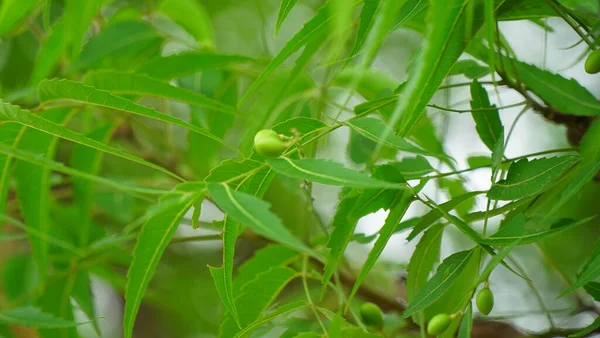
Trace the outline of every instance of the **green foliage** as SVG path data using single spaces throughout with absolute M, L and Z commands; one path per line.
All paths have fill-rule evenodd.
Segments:
M 534 314 L 527 311 L 475 321 L 473 305 L 483 314 L 507 309 L 502 293 L 521 286 L 503 274 L 515 274 L 528 288 L 552 323 L 546 330 L 526 335 L 584 337 L 599 330 L 600 320 L 579 323 L 580 328 L 562 327 L 548 302 L 558 294 L 570 308 L 560 314 L 561 321 L 589 310 L 586 297 L 600 300 L 600 246 L 596 203 L 600 168 L 600 104 L 588 82 L 580 83 L 578 72 L 597 73 L 599 5 L 593 0 L 487 0 L 229 1 L 171 0 L 150 1 L 6 0 L 0 2 L 0 275 L 0 336 L 14 337 L 22 332 L 45 338 L 112 336 L 121 312 L 124 338 L 161 335 L 171 337 L 412 337 L 429 335 L 468 338 L 494 324 L 494 333 L 515 330 L 507 319 Z M 528 21 L 545 34 L 539 54 L 522 56 L 507 21 Z M 577 63 L 557 65 L 547 35 L 578 36 L 558 47 L 581 48 Z M 525 119 L 523 114 L 539 114 L 543 120 Z M 565 130 L 570 146 L 557 134 Z M 522 106 L 518 116 L 507 110 Z M 565 127 L 546 130 L 553 122 Z M 386 253 L 400 247 L 403 255 Z M 546 275 L 562 279 L 539 281 Z M 561 69 L 571 67 L 569 79 Z

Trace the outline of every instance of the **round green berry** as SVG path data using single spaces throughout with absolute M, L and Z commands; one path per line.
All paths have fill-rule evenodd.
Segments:
M 369 327 L 380 329 L 382 328 L 384 323 L 383 314 L 382 310 L 375 304 L 370 302 L 362 304 L 360 308 L 360 316 L 364 324 Z
M 486 287 L 486 288 L 481 289 L 478 293 L 476 299 L 476 304 L 479 311 L 484 314 L 487 315 L 491 312 L 494 306 L 494 298 L 493 294 L 490 289 Z
M 260 155 L 264 157 L 276 157 L 282 154 L 287 147 L 285 143 L 277 133 L 273 130 L 265 129 L 257 132 L 254 138 L 254 144 L 256 152 Z
M 591 74 L 595 74 L 600 72 L 600 49 L 598 49 L 593 51 L 593 52 L 589 54 L 585 62 L 584 68 L 587 73 Z
M 430 335 L 438 335 L 442 333 L 448 329 L 452 322 L 452 320 L 448 314 L 444 313 L 441 313 L 434 316 L 429 322 L 427 328 L 427 333 Z

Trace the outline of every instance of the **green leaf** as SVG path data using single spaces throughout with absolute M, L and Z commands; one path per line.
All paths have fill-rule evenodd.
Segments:
M 235 249 L 235 245 L 239 230 L 237 222 L 231 220 L 226 216 L 224 220 L 222 237 L 223 239 L 223 262 L 220 268 L 209 266 L 210 273 L 213 279 L 219 295 L 229 314 L 233 319 L 238 327 L 241 327 L 240 321 L 235 302 L 235 297 L 233 289 L 233 283 L 232 279 Z
M 45 37 L 38 52 L 31 77 L 30 84 L 33 86 L 37 85 L 40 81 L 50 75 L 54 71 L 66 49 L 67 45 L 65 37 L 66 33 L 66 19 L 58 19 Z
M 0 37 L 2 37 L 11 31 L 25 19 L 25 17 L 31 13 L 41 1 L 39 0 L 5 0 L 1 3 L 0 12 Z
M 470 79 L 477 79 L 486 76 L 490 74 L 490 67 L 481 65 L 474 60 L 467 59 L 469 60 L 460 60 L 455 63 L 448 75 L 463 75 Z
M 420 156 L 413 157 L 404 157 L 401 161 L 397 162 L 387 163 L 387 165 L 391 166 L 398 170 L 406 180 L 416 179 L 420 178 L 427 174 L 436 171 L 424 157 Z
M 589 295 L 593 297 L 596 301 L 600 300 L 600 283 L 596 282 L 590 282 L 586 284 L 585 283 L 584 288 Z
M 322 293 L 326 291 L 326 285 L 333 274 L 348 244 L 351 240 L 357 223 L 360 218 L 370 213 L 376 212 L 380 209 L 389 209 L 396 196 L 396 192 L 391 190 L 366 189 L 355 195 L 351 195 L 341 196 L 340 202 L 338 206 L 332 223 L 333 231 L 328 239 L 327 247 L 331 249 L 328 256 L 323 277 Z
M 472 98 L 471 101 L 472 116 L 476 124 L 476 129 L 479 136 L 485 145 L 492 151 L 493 151 L 495 144 L 503 133 L 503 127 L 497 109 L 493 110 L 490 110 L 496 107 L 490 104 L 489 98 L 487 92 L 480 83 L 475 80 L 471 83 L 470 89 Z
M 93 181 L 75 177 L 72 179 L 73 189 L 73 198 L 79 213 L 78 218 L 79 224 L 78 228 L 79 242 L 80 246 L 85 247 L 88 245 L 91 228 L 92 216 L 92 209 L 94 202 L 94 198 L 95 186 Z M 76 145 L 73 150 L 71 160 L 73 169 L 93 175 L 97 175 L 100 169 L 103 153 L 96 149 L 79 145 Z M 107 144 L 116 128 L 116 125 L 105 125 L 97 128 L 88 134 L 88 138 Z
M 479 277 L 477 281 L 473 285 L 474 288 L 488 279 L 489 276 L 493 270 L 498 264 L 502 263 L 502 261 L 510 252 L 516 245 L 520 244 L 520 239 L 516 239 L 516 240 L 508 244 L 496 253 L 481 272 Z
M 525 158 L 512 163 L 509 169 L 506 179 L 494 183 L 487 195 L 488 198 L 496 200 L 515 200 L 538 194 L 543 191 L 550 185 L 566 170 L 579 161 L 579 157 L 575 156 L 562 156 L 559 157 L 535 159 L 530 161 Z
M 249 159 L 239 162 L 228 159 L 213 168 L 205 180 L 207 182 L 223 182 L 227 181 L 234 182 L 240 181 L 242 183 L 236 185 L 236 190 L 261 197 L 268 187 L 273 177 L 273 172 L 262 163 Z M 247 177 L 250 172 L 254 173 Z
M 129 51 L 133 47 L 140 48 L 161 40 L 154 28 L 150 24 L 139 21 L 118 21 L 110 24 L 101 30 L 99 34 L 90 39 L 83 49 L 78 60 L 72 64 L 69 70 L 74 71 L 97 66 L 106 58 L 115 55 Z M 127 39 L 122 38 L 126 35 Z
M 269 75 L 285 61 L 309 41 L 312 37 L 320 35 L 327 27 L 327 22 L 331 21 L 330 4 L 328 3 L 319 9 L 315 16 L 305 23 L 301 30 L 296 33 L 274 57 L 251 85 L 243 96 L 240 101 L 240 105 L 266 80 Z
M 243 224 L 250 227 L 259 234 L 265 237 L 290 247 L 301 252 L 314 254 L 312 250 L 292 235 L 288 230 L 281 222 L 279 218 L 269 211 L 269 204 L 251 195 L 233 190 L 225 184 L 212 183 L 208 183 L 207 188 L 210 195 L 221 210 L 231 217 Z
M 95 16 L 99 11 L 103 1 L 101 0 L 88 0 L 84 1 L 74 0 L 65 0 L 65 24 L 66 28 L 65 43 L 71 46 L 71 56 L 73 60 L 77 60 L 81 52 L 81 48 L 85 37 Z M 87 45 L 85 49 L 89 48 Z
M 381 3 L 381 0 L 363 0 L 363 6 L 360 13 L 359 20 L 359 24 L 356 35 L 356 39 L 353 46 L 351 51 L 347 59 L 346 64 L 355 56 L 358 54 L 365 42 L 369 33 L 373 27 L 375 20 L 375 16 Z
M 387 182 L 373 178 L 364 173 L 346 168 L 341 164 L 330 160 L 322 159 L 315 159 L 293 160 L 284 157 L 276 159 L 268 159 L 267 162 L 271 168 L 280 174 L 297 179 L 301 179 L 318 183 L 329 185 L 351 187 L 378 188 L 401 189 L 407 187 L 403 184 Z
M 452 210 L 462 203 L 471 198 L 485 192 L 481 191 L 476 191 L 474 192 L 470 192 L 459 195 L 448 201 L 439 205 L 438 208 L 430 210 L 426 215 L 422 216 L 418 222 L 414 227 L 412 231 L 407 238 L 408 242 L 415 238 L 432 224 L 438 220 L 443 216 L 442 210 L 448 212 Z M 404 230 L 399 228 L 395 231 L 399 231 Z
M 50 182 L 51 170 L 23 161 L 17 161 L 15 165 L 16 189 L 25 221 L 28 227 L 37 230 L 43 235 L 49 234 L 51 225 L 49 211 L 51 196 L 51 186 Z M 50 159 L 54 158 L 58 137 L 33 129 L 27 129 L 22 136 L 18 146 L 20 150 L 35 153 Z M 32 250 L 32 254 L 37 265 L 40 278 L 43 282 L 48 275 L 47 270 L 49 266 L 49 245 L 44 239 L 37 236 L 30 236 L 29 240 Z M 67 110 L 53 110 L 43 114 L 48 120 L 61 125 L 66 124 L 73 115 Z
M 3 153 L 0 156 L 0 215 L 5 214 L 7 196 L 13 171 L 13 157 Z M 16 123 L 9 123 L 11 122 L 0 125 L 0 137 L 2 140 L 1 144 L 6 145 L 3 148 L 15 149 L 17 146 L 26 128 Z M 0 231 L 2 228 L 2 222 L 0 222 Z
M 540 69 L 536 67 L 516 60 L 505 61 L 510 65 L 514 65 L 515 69 L 511 68 L 512 71 L 510 75 L 516 77 L 534 93 L 560 113 L 579 116 L 595 116 L 600 114 L 600 103 L 586 88 L 582 86 L 574 79 L 566 79 L 560 75 L 551 73 Z
M 519 241 L 519 244 L 527 244 L 536 242 L 543 238 L 572 228 L 586 223 L 594 217 L 575 220 L 564 218 L 554 220 L 548 229 L 547 222 L 543 216 L 536 216 L 529 218 L 523 214 L 519 214 L 511 219 L 505 224 L 493 235 L 488 238 L 482 239 L 482 243 L 494 246 L 513 245 L 515 241 Z
M 347 301 L 348 306 L 364 280 L 380 256 L 391 237 L 393 235 L 397 225 L 403 218 L 410 205 L 414 200 L 412 193 L 408 191 L 400 191 L 397 195 L 391 207 L 388 215 L 383 226 L 379 232 L 379 235 L 362 268 L 356 279 Z
M 600 317 L 599 317 L 595 319 L 593 323 L 592 323 L 584 329 L 574 334 L 569 335 L 568 337 L 571 338 L 576 338 L 585 337 L 596 330 L 596 329 L 600 328 Z
M 431 272 L 439 259 L 442 237 L 445 226 L 441 224 L 436 224 L 424 233 L 411 256 L 407 269 L 406 290 L 406 301 L 410 304 L 426 283 Z M 421 323 L 416 314 L 412 318 L 417 323 Z
M 72 321 L 57 318 L 49 314 L 43 312 L 39 309 L 31 306 L 25 306 L 2 312 L 0 314 L 0 324 L 9 325 L 14 325 L 44 329 L 68 328 L 77 326 L 79 324 Z
M 247 326 L 242 330 L 236 334 L 234 338 L 241 338 L 249 336 L 257 327 L 283 315 L 289 314 L 309 306 L 309 304 L 304 301 L 298 301 L 283 305 L 272 311 L 266 314 L 251 324 Z
M 14 147 L 5 144 L 0 142 L 0 153 L 7 155 L 10 157 L 31 163 L 41 167 L 49 169 L 69 175 L 94 181 L 116 189 L 122 191 L 129 191 L 148 194 L 164 194 L 166 190 L 141 187 L 111 180 L 100 176 L 96 176 L 67 167 L 59 163 L 46 158 L 35 153 L 23 151 Z
M 463 316 L 463 319 L 460 326 L 457 338 L 469 338 L 473 337 L 471 335 L 473 327 L 473 314 L 472 305 L 470 302 Z
M 174 196 L 168 196 L 160 202 L 163 203 L 167 202 L 171 199 L 176 199 L 180 202 L 151 217 L 144 225 L 141 230 L 138 237 L 137 243 L 133 252 L 133 259 L 127 274 L 128 279 L 125 291 L 125 306 L 123 323 L 124 329 L 124 338 L 131 338 L 133 333 L 133 328 L 136 316 L 149 283 L 168 244 L 178 226 L 180 221 L 193 204 L 198 197 L 197 194 L 190 193 L 185 195 L 174 194 Z
M 399 135 L 403 137 L 407 135 L 421 116 L 427 104 L 452 68 L 454 64 L 463 52 L 471 37 L 466 36 L 465 19 L 465 11 L 469 0 L 451 0 L 442 2 L 438 1 L 430 1 L 426 23 L 426 30 L 423 44 L 412 70 L 412 74 L 409 78 L 392 116 L 389 124 L 396 127 Z M 476 31 L 482 24 L 482 20 L 477 15 L 472 30 Z
M 297 0 L 282 0 L 281 3 L 278 13 L 277 22 L 276 20 L 275 34 L 277 34 L 282 24 L 296 3 Z
M 60 80 L 54 79 L 41 82 L 38 89 L 41 102 L 51 102 L 59 100 L 66 100 L 95 105 L 102 107 L 109 108 L 146 117 L 178 126 L 208 137 L 232 149 L 236 149 L 223 140 L 204 129 L 169 115 L 156 111 L 155 109 L 140 105 L 122 97 L 116 96 L 107 91 L 94 88 L 81 83 L 68 80 Z
M 440 264 L 434 277 L 425 284 L 402 314 L 402 318 L 406 318 L 430 305 L 443 295 L 453 284 L 457 279 L 462 271 L 469 263 L 472 258 L 475 257 L 476 249 L 472 249 L 455 253 L 447 258 Z
M 297 252 L 281 245 L 271 244 L 255 252 L 253 257 L 248 260 L 240 267 L 237 275 L 234 281 L 234 292 L 237 293 L 241 290 L 244 285 L 251 281 L 261 272 L 273 267 L 286 265 L 298 256 Z
M 166 169 L 120 150 L 109 146 L 97 141 L 88 138 L 83 135 L 73 131 L 65 127 L 43 118 L 19 107 L 0 101 L 0 121 L 12 122 L 16 122 L 23 125 L 80 144 L 129 160 L 157 170 L 175 178 L 181 179 L 179 176 L 171 172 Z
M 108 71 L 99 71 L 88 74 L 84 80 L 84 83 L 98 89 L 107 91 L 114 95 L 128 94 L 142 96 L 152 96 L 170 99 L 210 109 L 215 111 L 222 112 L 234 115 L 240 115 L 236 108 L 212 99 L 206 96 L 184 88 L 173 86 L 162 80 L 156 79 L 143 75 L 131 73 Z
M 236 306 L 238 309 L 242 330 L 257 320 L 289 282 L 297 276 L 296 270 L 286 267 L 275 267 L 257 275 L 255 279 L 246 285 L 242 290 L 242 294 L 236 298 Z M 220 337 L 233 337 L 241 330 L 236 325 L 232 325 L 230 317 L 225 317 L 221 328 Z
M 199 42 L 204 46 L 210 49 L 214 49 L 214 43 L 213 30 L 210 16 L 203 4 L 193 0 L 163 0 L 157 9 L 171 18 L 175 22 L 185 29 L 189 33 Z
M 579 288 L 596 279 L 600 274 L 600 241 L 597 241 L 595 245 L 593 253 L 575 282 L 568 288 L 559 294 L 557 298 L 561 297 Z
M 362 135 L 372 140 L 380 143 L 383 145 L 404 151 L 431 156 L 437 156 L 422 149 L 401 138 L 395 136 L 391 130 L 383 121 L 373 118 L 361 118 L 350 120 L 346 124 L 350 127 Z
M 194 52 L 183 52 L 185 53 L 176 54 L 158 58 L 147 63 L 138 69 L 136 73 L 146 74 L 151 77 L 163 79 L 171 79 L 193 74 L 204 70 L 213 69 L 219 69 L 226 68 L 232 65 L 242 64 L 254 61 L 253 59 L 245 56 L 237 55 L 217 54 Z
M 85 314 L 89 318 L 95 318 L 96 316 L 95 306 L 92 292 L 91 287 L 91 281 L 89 273 L 85 271 L 79 271 L 77 274 L 73 283 L 72 293 L 71 295 L 76 302 L 79 307 Z M 94 329 L 97 335 L 101 336 L 100 330 L 97 320 L 92 323 L 94 325 Z

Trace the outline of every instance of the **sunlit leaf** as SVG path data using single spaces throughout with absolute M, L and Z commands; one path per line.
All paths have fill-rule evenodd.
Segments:
M 375 19 L 375 15 L 377 12 L 381 2 L 381 0 L 364 0 L 363 3 L 359 18 L 359 25 L 357 30 L 356 37 L 353 47 L 348 57 L 348 63 L 359 52 L 364 44 L 369 33 L 373 26 Z
M 32 12 L 35 8 L 42 0 L 5 0 L 1 3 L 0 12 L 0 37 L 2 37 L 8 33 L 19 24 L 23 21 L 26 16 Z
M 514 162 L 510 167 L 506 179 L 494 183 L 487 194 L 488 198 L 496 200 L 514 200 L 534 195 L 539 193 L 556 180 L 563 172 L 574 164 L 579 161 L 579 157 L 575 156 L 563 156 L 559 157 L 536 159 L 530 161 L 526 158 Z
M 277 20 L 275 28 L 275 34 L 277 34 L 282 24 L 296 3 L 297 0 L 281 0 L 280 8 L 279 8 Z
M 135 72 L 145 74 L 151 77 L 166 79 L 171 79 L 193 74 L 208 69 L 219 69 L 226 68 L 232 65 L 247 63 L 253 61 L 253 59 L 245 56 L 237 55 L 217 54 L 193 52 L 183 52 L 185 53 L 176 54 L 158 58 L 147 63 Z
M 364 173 L 349 169 L 338 163 L 330 160 L 320 159 L 315 159 L 293 160 L 285 158 L 272 159 L 266 160 L 271 168 L 280 174 L 297 179 L 301 179 L 323 184 L 337 186 L 373 188 L 379 188 L 400 189 L 405 188 L 405 185 L 379 180 L 371 177 Z
M 204 6 L 201 2 L 190 0 L 162 0 L 158 9 L 163 13 L 169 16 L 174 21 L 184 28 L 188 32 L 199 42 L 203 45 L 209 48 L 214 48 L 214 43 L 213 30 L 209 14 Z

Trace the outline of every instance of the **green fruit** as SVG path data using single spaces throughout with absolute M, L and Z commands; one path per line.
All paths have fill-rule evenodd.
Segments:
M 434 316 L 429 322 L 427 328 L 427 333 L 430 335 L 438 335 L 446 331 L 451 324 L 452 320 L 449 315 L 445 313 L 441 313 Z
M 476 298 L 476 304 L 479 311 L 484 314 L 487 315 L 492 311 L 494 304 L 494 298 L 493 294 L 490 289 L 486 287 L 479 291 Z
M 266 129 L 260 131 L 255 135 L 254 140 L 255 149 L 258 154 L 264 157 L 276 157 L 282 154 L 287 147 L 286 145 L 280 137 L 275 131 Z
M 380 329 L 382 328 L 384 323 L 382 311 L 376 304 L 369 302 L 362 304 L 360 308 L 360 316 L 364 324 L 369 327 Z
M 595 74 L 600 72 L 600 49 L 598 49 L 589 54 L 588 56 L 585 62 L 585 63 L 584 67 L 586 72 L 590 74 Z

